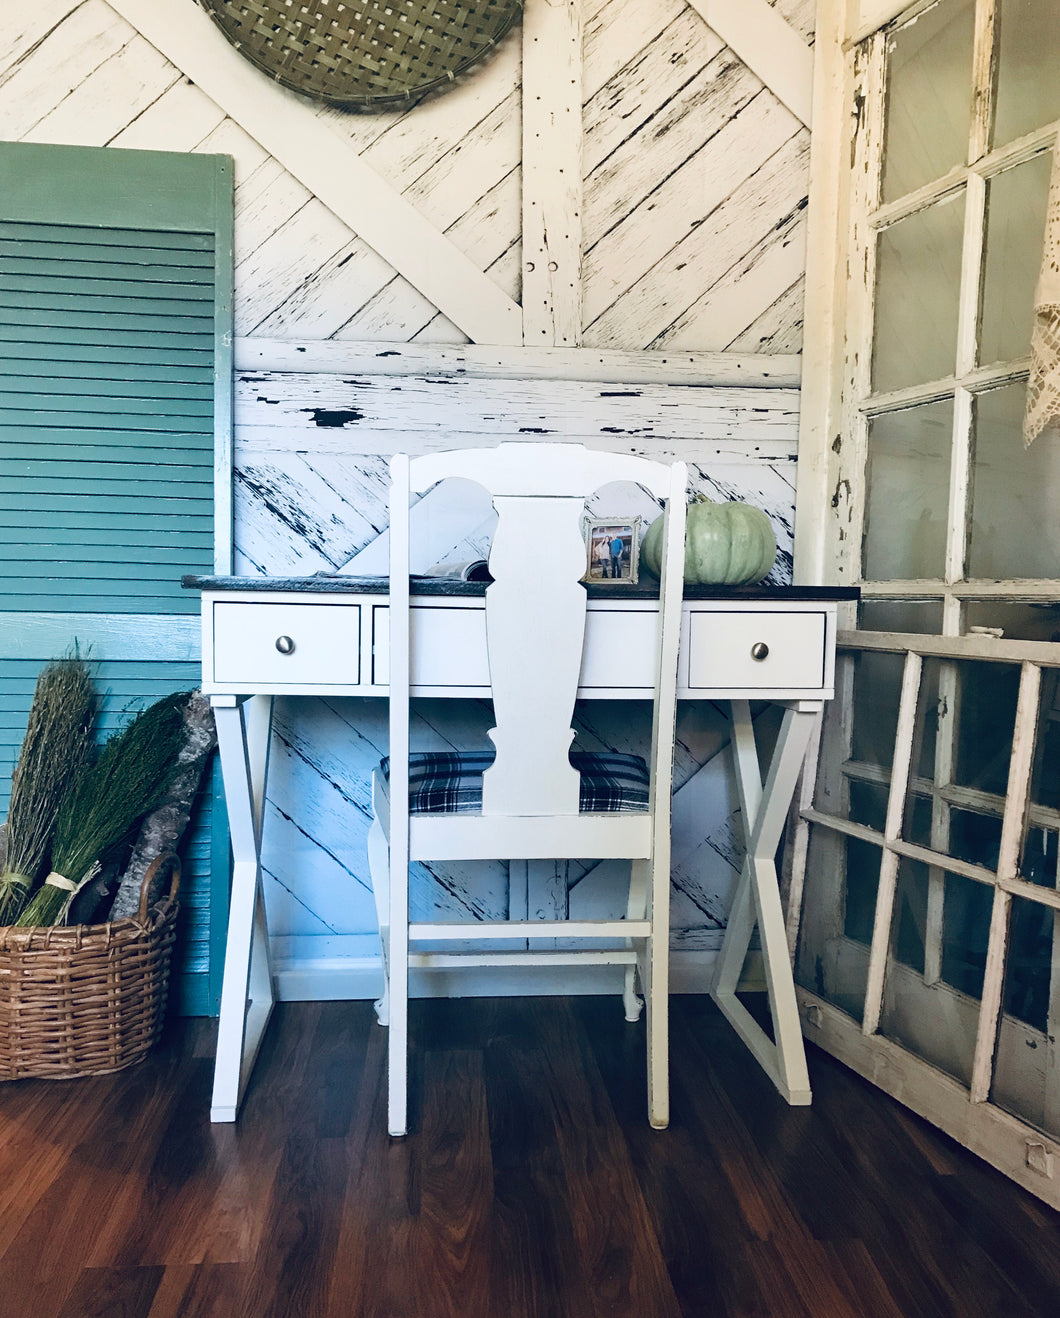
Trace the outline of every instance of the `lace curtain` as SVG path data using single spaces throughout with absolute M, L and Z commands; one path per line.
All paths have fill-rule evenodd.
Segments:
M 1060 430 L 1060 147 L 1054 153 L 1052 173 L 1048 201 L 1043 256 L 1035 298 L 1035 317 L 1031 347 L 1031 366 L 1023 428 L 1024 445 L 1028 445 L 1047 429 Z

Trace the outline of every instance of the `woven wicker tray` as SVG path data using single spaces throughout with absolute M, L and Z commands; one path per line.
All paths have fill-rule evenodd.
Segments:
M 523 0 L 215 0 L 197 0 L 237 50 L 276 81 L 309 97 L 347 108 L 387 109 L 449 84 L 489 53 L 520 18 Z

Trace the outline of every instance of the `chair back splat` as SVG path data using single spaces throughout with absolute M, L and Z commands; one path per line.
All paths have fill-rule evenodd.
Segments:
M 640 1015 L 637 979 L 648 1003 L 648 1082 L 650 1123 L 665 1127 L 668 1119 L 666 999 L 668 981 L 670 808 L 687 474 L 684 464 L 590 451 L 578 445 L 530 442 L 391 459 L 390 752 L 372 783 L 375 817 L 368 844 L 387 979 L 379 1019 L 389 1025 L 389 1122 L 392 1135 L 406 1130 L 408 969 L 451 967 L 463 953 L 417 952 L 416 943 L 511 939 L 512 950 L 472 953 L 475 965 L 575 964 L 580 960 L 626 966 L 623 997 L 628 1020 Z M 409 501 L 445 478 L 474 480 L 488 491 L 499 516 L 488 563 L 493 579 L 485 595 L 485 635 L 495 726 L 489 733 L 496 755 L 487 768 L 482 753 L 412 754 L 409 743 L 410 673 L 414 665 L 409 569 Z M 653 721 L 650 757 L 570 752 L 587 625 L 585 502 L 600 486 L 617 481 L 636 482 L 663 504 L 667 516 L 659 599 L 644 615 L 654 662 Z M 408 866 L 414 860 L 559 859 L 629 858 L 632 880 L 625 919 L 594 921 L 473 921 L 409 925 Z M 541 952 L 529 947 L 528 938 L 584 938 L 597 946 Z

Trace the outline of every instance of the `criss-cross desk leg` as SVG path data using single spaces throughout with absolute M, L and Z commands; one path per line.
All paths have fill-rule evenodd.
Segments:
M 809 1105 L 811 1092 L 774 858 L 821 702 L 797 702 L 788 704 L 763 788 L 749 704 L 747 700 L 732 700 L 732 750 L 741 803 L 746 854 L 715 971 L 712 997 L 789 1104 Z M 737 998 L 736 990 L 756 922 L 759 927 L 775 1043 Z
M 210 699 L 214 710 L 224 782 L 233 857 L 233 870 L 211 1110 L 211 1122 L 234 1121 L 274 1004 L 265 908 L 261 879 L 260 850 L 268 767 L 273 701 L 271 696 L 215 696 Z

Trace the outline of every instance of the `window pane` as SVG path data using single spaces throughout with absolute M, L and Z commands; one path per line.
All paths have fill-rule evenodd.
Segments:
M 887 119 L 884 146 L 883 200 L 890 201 L 966 162 L 970 117 L 974 0 L 950 0 L 933 8 L 895 33 L 888 47 Z
M 1025 881 L 1049 888 L 1056 888 L 1058 876 L 1057 867 L 1057 833 L 1055 829 L 1037 826 L 1032 826 L 1027 830 L 1020 860 L 1020 877 Z
M 981 662 L 967 662 L 958 665 L 959 683 L 957 702 L 958 721 L 955 752 L 954 781 L 962 786 L 1003 796 L 1006 792 L 1014 729 L 1020 670 L 1016 664 Z
M 804 907 L 795 966 L 796 982 L 860 1020 L 863 1013 L 865 996 L 871 924 L 879 878 L 880 850 L 872 845 L 838 835 L 827 828 L 815 825 L 810 832 Z
M 874 343 L 872 372 L 874 392 L 883 392 L 934 379 L 949 377 L 955 372 L 962 236 L 964 191 L 882 230 L 878 239 Z
M 890 957 L 922 974 L 924 970 L 927 910 L 928 867 L 920 862 L 904 858 L 899 863 Z
M 1056 512 L 1056 491 L 1060 486 L 1060 449 L 1045 436 L 1025 450 L 1021 434 L 1026 386 L 1017 383 L 979 396 L 976 409 L 975 467 L 969 564 L 969 575 L 974 578 L 1014 577 L 1053 578 L 1060 576 L 1060 519 Z
M 1060 603 L 1049 602 L 1033 603 L 1013 603 L 998 601 L 968 603 L 965 610 L 965 628 L 982 627 L 1001 628 L 1004 637 L 1008 639 L 1051 641 L 1060 640 Z
M 943 876 L 942 984 L 925 985 L 919 960 L 925 956 L 928 873 L 926 867 L 903 861 L 899 871 L 898 898 L 886 972 L 880 1025 L 881 1033 L 967 1085 L 971 1075 L 993 889 L 952 874 Z
M 1003 801 L 1007 782 L 1020 669 L 1014 664 L 942 661 L 929 658 L 924 661 L 913 736 L 910 777 L 902 825 L 903 840 L 930 847 L 964 861 L 994 869 L 997 863 Z M 967 791 L 952 793 L 952 786 L 985 795 L 969 800 Z
M 850 801 L 849 818 L 853 821 L 874 829 L 882 835 L 884 831 L 888 798 L 888 789 L 886 785 L 872 782 L 852 781 L 850 785 Z
M 1052 155 L 1043 155 L 987 181 L 987 219 L 984 264 L 983 304 L 979 359 L 982 364 L 1028 356 L 1033 316 L 1033 299 L 1041 260 Z
M 977 810 L 952 810 L 950 814 L 950 839 L 949 854 L 961 860 L 995 870 L 998 864 L 1002 824 L 1001 812 L 1002 803 L 999 799 L 997 804 L 998 814 Z
M 992 1101 L 1054 1137 L 1060 1137 L 1060 1113 L 1055 1066 L 1052 1057 L 1059 1028 L 1060 992 L 1053 980 L 1060 971 L 1060 960 L 1054 954 L 1054 948 L 1060 947 L 1060 917 L 1050 909 L 1023 898 L 1012 899 L 1002 1017 L 991 1096 Z
M 904 661 L 903 655 L 867 652 L 856 656 L 853 701 L 854 715 L 851 754 L 853 759 L 889 769 L 892 765 Z
M 1060 79 L 1056 76 L 1060 62 L 1060 8 L 1055 0 L 1002 0 L 1000 7 L 1000 50 L 994 142 L 999 146 L 1060 117 Z
M 947 400 L 872 418 L 869 429 L 868 487 L 863 576 L 871 580 L 942 578 L 945 560 L 953 401 Z
M 859 609 L 859 627 L 864 630 L 932 634 L 939 634 L 942 629 L 942 601 L 870 600 L 861 602 Z

